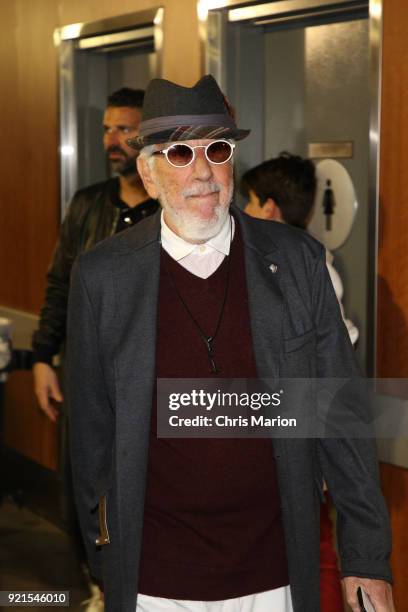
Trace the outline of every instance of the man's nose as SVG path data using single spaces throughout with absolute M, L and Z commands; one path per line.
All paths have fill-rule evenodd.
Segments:
M 203 180 L 209 180 L 212 176 L 212 168 L 211 164 L 207 159 L 205 155 L 204 149 L 195 148 L 195 152 L 196 156 L 193 163 L 194 169 L 194 175 L 196 179 Z

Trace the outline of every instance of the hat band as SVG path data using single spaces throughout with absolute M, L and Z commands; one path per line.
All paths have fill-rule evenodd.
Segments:
M 156 118 L 143 121 L 140 123 L 139 132 L 139 137 L 145 137 L 157 133 L 162 132 L 168 129 L 173 129 L 179 126 L 214 126 L 214 127 L 218 126 L 228 128 L 236 128 L 236 125 L 232 118 L 227 114 L 221 114 L 191 115 L 176 115 Z

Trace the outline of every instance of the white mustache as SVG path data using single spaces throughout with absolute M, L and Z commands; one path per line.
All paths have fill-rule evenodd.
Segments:
M 217 183 L 206 183 L 202 184 L 198 184 L 186 189 L 182 193 L 183 197 L 198 196 L 204 196 L 220 192 L 221 188 Z

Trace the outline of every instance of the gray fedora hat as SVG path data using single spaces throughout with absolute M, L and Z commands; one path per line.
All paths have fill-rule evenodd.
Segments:
M 239 129 L 236 125 L 227 101 L 214 78 L 210 74 L 201 78 L 192 88 L 183 87 L 164 79 L 153 79 L 149 84 L 146 90 L 138 136 L 126 141 L 130 146 L 136 149 L 140 149 L 148 145 L 179 141 L 202 139 L 217 139 L 222 138 L 240 140 L 248 136 L 250 130 Z

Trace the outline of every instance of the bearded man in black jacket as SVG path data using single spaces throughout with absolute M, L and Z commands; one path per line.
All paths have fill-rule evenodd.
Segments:
M 33 337 L 34 365 L 33 370 L 35 391 L 40 407 L 52 421 L 56 420 L 58 412 L 54 404 L 63 400 L 57 375 L 52 365 L 54 356 L 59 353 L 64 344 L 70 275 L 72 266 L 77 255 L 93 246 L 105 238 L 134 224 L 158 210 L 158 203 L 148 197 L 136 169 L 137 152 L 126 143 L 127 138 L 137 137 L 143 103 L 144 91 L 122 88 L 108 97 L 103 126 L 104 130 L 103 142 L 112 174 L 112 178 L 77 191 L 72 200 L 61 228 L 60 235 L 47 276 L 47 284 L 44 303 L 40 315 L 39 326 Z

